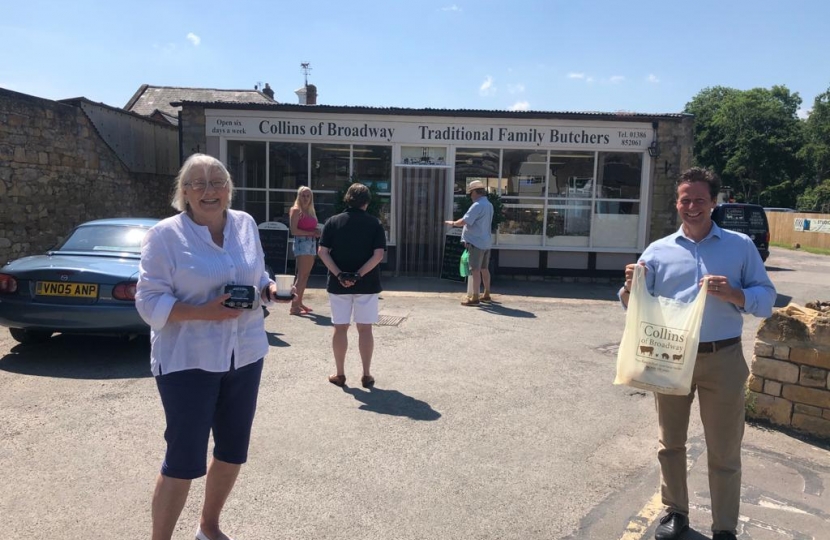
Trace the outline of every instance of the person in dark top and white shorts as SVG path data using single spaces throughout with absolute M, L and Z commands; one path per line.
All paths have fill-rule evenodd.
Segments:
M 348 329 L 353 319 L 357 327 L 363 371 L 361 381 L 362 387 L 371 388 L 375 382 L 370 370 L 374 345 L 372 325 L 378 321 L 378 296 L 382 290 L 378 265 L 383 258 L 386 247 L 385 232 L 379 220 L 366 212 L 371 198 L 369 189 L 364 184 L 352 183 L 343 199 L 348 207 L 346 211 L 332 217 L 325 224 L 319 244 L 318 255 L 329 271 L 327 285 L 334 329 L 332 344 L 336 367 L 336 373 L 328 377 L 330 383 L 343 387 L 346 381 L 344 366 L 348 345 Z

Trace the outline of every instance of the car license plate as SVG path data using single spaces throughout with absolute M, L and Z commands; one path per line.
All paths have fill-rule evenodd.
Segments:
M 90 298 L 97 298 L 98 288 L 97 284 L 39 281 L 36 286 L 36 295 L 41 296 L 54 296 L 67 297 Z

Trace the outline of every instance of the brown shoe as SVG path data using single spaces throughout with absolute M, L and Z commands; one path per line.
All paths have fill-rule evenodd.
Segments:
M 361 379 L 361 383 L 364 388 L 372 388 L 375 383 L 375 378 L 369 375 L 367 376 L 363 376 Z
M 481 302 L 492 302 L 491 295 L 486 293 L 480 298 Z
M 328 377 L 328 381 L 332 384 L 337 385 L 335 386 L 341 387 L 345 386 L 346 380 L 346 376 L 344 375 L 331 375 Z
M 461 302 L 462 307 L 463 306 L 479 306 L 481 301 L 477 298 L 467 298 Z

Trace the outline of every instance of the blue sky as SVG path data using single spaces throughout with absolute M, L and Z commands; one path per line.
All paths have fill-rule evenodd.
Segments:
M 320 104 L 447 108 L 668 113 L 680 111 L 699 90 L 716 84 L 744 89 L 782 84 L 801 95 L 805 114 L 816 95 L 830 89 L 830 31 L 830 3 L 826 0 L 688 0 L 684 1 L 434 0 L 176 1 L 0 0 L 0 46 L 4 52 L 0 68 L 0 87 L 53 100 L 81 96 L 121 108 L 141 84 L 242 89 L 269 82 L 279 101 L 297 103 L 294 91 L 304 83 L 300 62 L 311 63 L 310 82 L 318 86 Z

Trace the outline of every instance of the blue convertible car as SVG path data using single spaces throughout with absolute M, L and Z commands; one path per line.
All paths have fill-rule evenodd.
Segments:
M 32 343 L 48 340 L 54 332 L 128 335 L 149 333 L 149 327 L 139 316 L 134 302 L 142 240 L 148 229 L 160 220 L 154 219 L 130 218 L 118 218 L 91 221 L 78 226 L 60 245 L 43 255 L 27 257 L 12 262 L 0 269 L 0 325 L 8 327 L 13 338 L 21 343 Z

